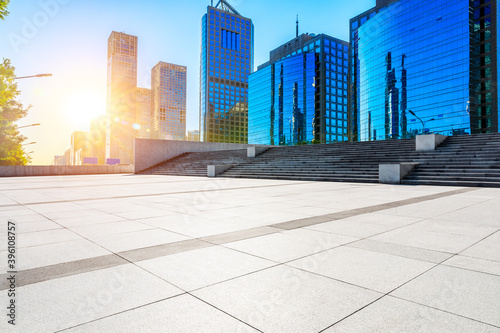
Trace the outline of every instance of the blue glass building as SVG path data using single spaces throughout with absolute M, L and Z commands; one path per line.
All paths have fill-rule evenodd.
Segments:
M 248 77 L 253 68 L 253 44 L 254 28 L 251 20 L 242 16 L 225 0 L 220 0 L 215 7 L 209 5 L 206 13 L 202 19 L 201 63 L 200 78 L 200 140 L 206 142 L 247 143 L 248 139 Z
M 497 41 L 497 3 L 492 0 L 435 0 L 431 1 L 415 0 L 377 0 L 376 7 L 350 20 L 350 89 L 349 121 L 351 140 L 360 141 L 407 138 L 417 134 L 434 132 L 446 135 L 498 132 Z
M 347 141 L 348 73 L 348 43 L 326 35 L 303 34 L 270 52 L 270 61 L 260 66 L 256 72 L 249 76 L 249 118 L 248 123 L 249 143 L 254 144 L 279 145 L 291 145 L 311 143 L 325 143 Z

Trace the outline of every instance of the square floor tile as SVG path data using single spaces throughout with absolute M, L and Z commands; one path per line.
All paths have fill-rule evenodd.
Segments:
M 52 280 L 17 288 L 17 294 L 18 314 L 23 316 L 18 321 L 17 329 L 21 332 L 52 332 L 111 315 L 182 293 L 183 292 L 160 279 L 130 264 Z M 3 319 L 1 324 L 6 323 Z
M 288 265 L 339 280 L 345 282 L 376 291 L 386 293 L 403 284 L 434 266 L 434 264 L 371 251 L 342 246 L 325 252 L 320 253 L 288 263 Z
M 281 332 L 292 333 L 296 332 L 300 333 L 317 332 L 360 309 L 381 296 L 381 294 L 289 267 L 279 266 L 248 275 L 196 291 L 194 295 L 237 318 L 264 332 L 280 333 Z
M 206 248 L 139 262 L 138 261 L 137 265 L 146 269 L 156 275 L 159 276 L 184 290 L 189 291 L 230 279 L 275 265 L 275 263 L 236 251 L 218 246 L 214 246 Z
M 362 332 L 407 333 L 413 333 L 417 332 L 426 333 L 468 333 L 473 332 L 496 333 L 500 332 L 500 329 L 489 325 L 417 304 L 409 302 L 392 297 L 384 297 L 361 311 L 347 318 L 323 332 L 328 333 L 358 333 Z
M 281 233 L 272 234 L 240 241 L 225 244 L 224 246 L 233 249 L 246 253 L 277 262 L 284 262 L 296 259 L 329 249 L 356 240 L 351 238 L 325 233 L 321 235 L 322 239 L 317 238 L 313 239 L 306 237 Z
M 500 327 L 500 287 L 500 277 L 493 275 L 441 265 L 429 271 L 392 293 L 394 296 L 428 306 Z

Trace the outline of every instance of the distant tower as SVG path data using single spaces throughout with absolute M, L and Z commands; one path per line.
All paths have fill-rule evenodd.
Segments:
M 136 120 L 134 125 L 137 132 L 136 138 L 146 139 L 150 139 L 151 137 L 152 118 L 151 101 L 151 89 L 137 87 L 135 91 L 136 115 Z
M 208 6 L 207 11 L 202 20 L 201 57 L 200 86 L 200 140 L 206 142 L 247 143 L 248 139 L 248 77 L 253 69 L 253 58 L 254 28 L 251 20 L 244 17 L 225 0 L 219 0 L 216 6 Z
M 185 140 L 186 136 L 186 81 L 187 67 L 163 62 L 159 62 L 152 70 L 152 77 L 151 86 L 152 96 L 153 132 L 152 138 L 157 139 L 180 140 Z
M 132 127 L 136 119 L 135 112 L 135 107 L 134 94 L 137 82 L 137 37 L 123 33 L 113 31 L 108 39 L 107 70 L 107 116 L 109 120 L 106 132 L 106 158 L 119 159 L 121 164 L 134 164 L 134 139 L 137 131 Z

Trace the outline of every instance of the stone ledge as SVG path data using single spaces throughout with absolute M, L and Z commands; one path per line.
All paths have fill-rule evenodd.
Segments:
M 397 164 L 379 164 L 379 182 L 385 184 L 401 184 L 401 180 L 413 170 L 418 163 L 401 163 Z
M 425 135 L 418 135 L 416 138 L 416 151 L 431 151 L 435 150 L 438 146 L 446 140 L 447 136 L 436 134 L 429 134 Z
M 268 149 L 270 148 L 268 147 L 262 147 L 256 146 L 252 146 L 247 148 L 247 157 L 249 158 L 253 158 L 261 154 Z
M 207 177 L 216 177 L 220 174 L 232 167 L 235 165 L 233 164 L 226 164 L 224 165 L 208 165 L 207 168 Z

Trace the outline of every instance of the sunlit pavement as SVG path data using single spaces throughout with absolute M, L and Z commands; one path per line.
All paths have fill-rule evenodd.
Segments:
M 500 332 L 500 189 L 448 187 L 425 187 L 239 179 L 118 175 L 0 178 L 1 254 L 1 332 L 321 332 Z M 15 304 L 16 326 L 8 325 L 9 285 L 7 278 L 7 221 L 15 222 L 17 235 Z

